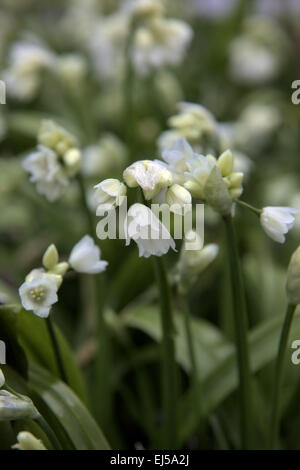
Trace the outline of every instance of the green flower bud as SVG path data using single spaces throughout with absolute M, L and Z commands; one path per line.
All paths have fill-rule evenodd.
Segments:
M 44 267 L 49 270 L 53 270 L 57 264 L 59 259 L 58 253 L 56 248 L 54 244 L 51 244 L 47 249 L 45 253 L 44 254 L 42 262 Z
M 216 165 L 211 171 L 208 177 L 203 191 L 206 202 L 214 208 L 218 212 L 222 215 L 227 215 L 231 212 L 232 202 L 232 197 L 231 197 L 226 184 L 223 179 L 220 169 Z
M 223 177 L 229 176 L 232 173 L 234 165 L 234 158 L 232 152 L 229 150 L 227 150 L 223 153 L 222 153 L 217 162 L 217 164 L 220 169 L 221 173 Z

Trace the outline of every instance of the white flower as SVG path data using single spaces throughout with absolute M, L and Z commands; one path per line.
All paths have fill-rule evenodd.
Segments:
M 152 199 L 162 189 L 170 186 L 173 180 L 171 172 L 161 163 L 157 161 L 143 160 L 145 161 L 138 161 L 129 166 L 123 173 L 123 177 L 126 183 L 130 187 L 135 187 L 139 186 L 142 188 L 144 195 L 147 200 Z
M 2 388 L 5 383 L 5 378 L 3 373 L 0 367 L 0 388 Z
M 12 446 L 13 449 L 22 450 L 46 450 L 46 448 L 41 440 L 36 438 L 33 434 L 27 431 L 22 431 L 18 433 L 17 438 L 18 443 Z
M 95 244 L 93 240 L 89 235 L 85 235 L 73 248 L 70 255 L 69 259 L 69 263 L 74 270 L 81 273 L 94 274 L 102 272 L 107 268 L 108 262 L 101 260 L 100 257 L 101 253 L 99 247 Z
M 127 240 L 126 242 L 127 246 L 132 238 L 137 243 L 139 251 L 139 256 L 147 258 L 152 255 L 157 256 L 161 256 L 167 253 L 170 247 L 175 251 L 175 243 L 168 230 L 148 207 L 142 204 L 136 203 L 129 209 L 125 223 L 125 232 L 127 235 Z
M 147 22 L 145 25 L 138 28 L 134 37 L 132 57 L 133 63 L 137 73 L 141 75 L 146 75 L 152 70 L 168 65 L 178 65 L 182 60 L 186 49 L 192 38 L 192 30 L 188 24 L 180 20 L 166 19 L 162 17 L 155 17 Z
M 41 124 L 38 136 L 38 140 L 40 144 L 53 150 L 59 155 L 63 156 L 69 150 L 73 148 L 77 148 L 77 140 L 72 134 L 52 120 L 43 120 Z
M 204 189 L 207 182 L 209 176 L 212 170 L 216 165 L 216 161 L 212 159 L 206 157 L 202 155 L 196 155 L 191 161 L 187 161 L 187 165 L 188 169 L 185 173 L 185 177 L 186 181 L 184 185 L 186 189 L 191 192 L 192 196 L 200 199 L 204 199 Z
M 264 207 L 261 213 L 260 219 L 262 227 L 269 237 L 279 243 L 285 243 L 285 235 L 293 228 L 295 221 L 295 217 L 291 214 L 295 214 L 299 212 L 298 210 L 288 207 Z
M 116 206 L 120 206 L 124 200 L 127 191 L 126 186 L 117 179 L 110 178 L 105 180 L 94 186 L 95 190 L 94 200 L 98 208 L 102 209 L 103 205 L 108 209 L 108 207 L 112 208 Z
M 177 139 L 172 146 L 163 150 L 162 155 L 163 160 L 167 163 L 167 168 L 172 172 L 173 176 L 174 182 L 181 184 L 184 183 L 184 174 L 188 169 L 188 162 L 194 158 L 195 154 L 192 148 L 185 139 Z
M 17 396 L 5 390 L 0 390 L 0 421 L 13 421 L 23 419 L 36 419 L 38 416 L 38 412 L 34 406 L 33 402 L 26 396 L 20 395 Z
M 58 285 L 56 281 L 55 275 L 49 275 L 41 270 L 33 270 L 19 289 L 19 293 L 21 300 L 21 302 L 25 310 L 30 310 L 39 317 L 45 318 L 49 316 L 50 310 L 52 305 L 57 302 L 58 298 L 57 295 Z
M 61 196 L 65 188 L 68 184 L 68 180 L 59 163 L 57 154 L 50 149 L 40 144 L 37 151 L 32 153 L 25 158 L 22 165 L 25 170 L 30 173 L 30 181 L 36 183 L 37 191 L 41 194 L 45 195 L 49 201 L 55 201 Z

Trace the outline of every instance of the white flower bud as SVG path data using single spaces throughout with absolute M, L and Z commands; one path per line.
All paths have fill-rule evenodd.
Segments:
M 186 206 L 191 204 L 192 198 L 190 192 L 182 186 L 178 184 L 173 184 L 167 191 L 166 196 L 166 200 L 169 206 L 171 211 L 178 214 L 184 214 Z
M 66 168 L 66 173 L 71 177 L 76 175 L 79 171 L 81 164 L 81 153 L 79 149 L 75 148 L 70 148 L 63 156 L 63 160 L 65 164 Z
M 104 261 L 100 259 L 101 253 L 100 248 L 96 245 L 91 237 L 86 234 L 73 248 L 70 255 L 69 259 L 69 263 L 74 270 L 81 273 L 94 274 L 102 272 L 107 268 L 108 262 Z
M 222 153 L 217 161 L 217 164 L 220 169 L 221 173 L 223 177 L 229 176 L 232 172 L 234 167 L 234 158 L 232 152 L 229 150 L 227 150 L 223 153 Z
M 56 275 L 64 276 L 69 268 L 69 263 L 67 262 L 63 262 L 59 263 L 51 270 L 53 274 L 58 274 Z
M 300 245 L 292 255 L 288 269 L 287 278 L 286 290 L 289 304 L 296 305 L 300 303 Z
M 95 190 L 95 195 L 94 199 L 97 206 L 97 213 L 99 207 L 101 211 L 103 205 L 108 208 L 109 206 L 112 208 L 116 206 L 120 206 L 124 200 L 127 192 L 126 186 L 117 179 L 110 178 L 105 180 L 94 186 Z
M 57 250 L 54 244 L 51 244 L 47 249 L 43 256 L 43 261 L 42 259 L 43 265 L 46 269 L 50 270 L 54 269 L 58 262 L 59 258 Z
M 231 212 L 232 204 L 232 198 L 225 183 L 223 179 L 220 171 L 217 166 L 214 166 L 209 175 L 206 182 L 203 193 L 204 197 L 208 204 L 214 208 L 218 212 L 222 215 L 226 215 Z
M 269 237 L 275 241 L 279 243 L 285 243 L 285 234 L 287 234 L 289 230 L 293 228 L 295 221 L 295 217 L 291 214 L 295 214 L 299 212 L 298 210 L 288 207 L 264 207 L 261 213 L 260 220 L 262 227 Z
M 21 419 L 36 419 L 38 416 L 38 412 L 35 407 L 32 401 L 28 397 L 21 395 L 15 395 L 5 390 L 0 390 L 0 421 L 13 421 Z
M 31 433 L 27 431 L 23 431 L 18 433 L 17 438 L 18 443 L 12 446 L 13 449 L 22 450 L 39 450 L 37 451 L 43 450 L 47 450 L 42 441 L 38 439 Z

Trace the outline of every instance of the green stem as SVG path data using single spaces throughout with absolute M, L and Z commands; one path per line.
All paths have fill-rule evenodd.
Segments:
M 236 200 L 237 204 L 250 210 L 256 214 L 256 215 L 260 216 L 262 211 L 263 210 L 258 209 L 251 205 L 245 202 L 240 200 Z
M 195 406 L 197 410 L 198 416 L 200 416 L 200 405 L 198 385 L 199 380 L 198 367 L 195 351 L 195 347 L 193 339 L 191 321 L 191 317 L 187 298 L 186 293 L 179 290 L 178 294 L 181 308 L 184 316 L 184 323 L 186 339 L 191 367 L 191 381 L 194 393 L 194 400 Z
M 126 128 L 126 142 L 129 147 L 132 147 L 133 142 L 132 141 L 134 125 L 133 121 L 134 109 L 133 103 L 134 93 L 134 81 L 135 75 L 131 57 L 132 47 L 136 25 L 133 19 L 129 27 L 129 32 L 125 52 L 125 57 L 126 63 L 124 80 L 123 87 L 124 111 L 124 120 Z
M 275 448 L 277 444 L 279 431 L 280 411 L 279 402 L 280 404 L 280 393 L 281 387 L 283 380 L 284 364 L 287 345 L 289 335 L 292 322 L 296 308 L 296 305 L 289 304 L 287 308 L 286 314 L 283 325 L 281 333 L 275 369 L 275 376 L 273 390 L 272 407 L 270 425 L 270 448 L 273 449 Z
M 232 292 L 234 309 L 235 337 L 237 351 L 237 355 L 239 378 L 239 392 L 240 410 L 241 430 L 242 446 L 246 449 L 250 449 L 251 421 L 251 383 L 250 366 L 248 346 L 247 335 L 248 323 L 245 296 L 243 281 L 238 251 L 235 231 L 233 223 L 232 215 L 224 216 L 226 231 L 227 245 L 229 256 L 231 275 Z
M 39 416 L 36 420 L 40 427 L 44 432 L 45 433 L 52 444 L 55 450 L 63 450 L 61 445 L 54 432 L 50 426 L 48 424 L 44 418 L 40 415 Z
M 80 192 L 81 200 L 82 207 L 87 219 L 88 230 L 93 239 L 95 239 L 95 229 L 93 217 L 91 212 L 88 206 L 86 195 L 86 193 L 83 179 L 81 174 L 80 173 L 77 175 L 77 179 Z
M 46 323 L 49 334 L 51 341 L 59 372 L 61 378 L 67 385 L 68 383 L 68 379 L 65 370 L 57 338 L 55 331 L 54 326 L 50 317 L 50 316 L 46 318 Z
M 162 329 L 162 347 L 163 385 L 163 398 L 164 420 L 164 433 L 165 449 L 177 449 L 177 370 L 175 356 L 175 345 L 174 341 L 175 329 L 173 322 L 171 303 L 171 294 L 167 276 L 166 268 L 163 259 L 159 257 L 154 257 L 155 272 L 158 286 L 160 293 L 161 317 Z

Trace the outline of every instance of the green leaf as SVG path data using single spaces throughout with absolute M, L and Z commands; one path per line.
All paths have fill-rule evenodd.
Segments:
M 29 359 L 33 361 L 48 370 L 54 375 L 59 377 L 59 372 L 45 320 L 38 317 L 31 312 L 23 310 L 18 315 L 18 319 L 17 324 L 20 343 L 24 349 Z M 60 331 L 58 327 L 54 326 L 57 337 L 61 354 L 69 385 L 78 395 L 84 402 L 87 402 L 87 395 L 82 375 L 80 370 L 75 361 L 74 356 L 67 342 Z
M 75 448 L 77 450 L 108 450 L 109 446 L 102 432 L 84 405 L 69 387 L 42 368 L 33 363 L 30 363 L 29 372 L 29 386 L 32 390 L 31 397 L 44 418 L 52 428 L 65 449 Z

